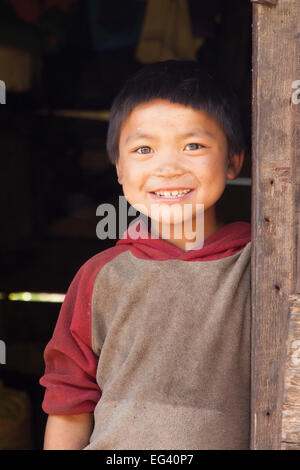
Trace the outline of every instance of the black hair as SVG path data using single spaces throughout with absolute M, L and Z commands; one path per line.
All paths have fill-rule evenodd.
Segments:
M 198 62 L 170 60 L 170 61 L 159 62 L 144 66 L 137 73 L 127 80 L 124 86 L 114 100 L 110 112 L 110 117 L 107 138 L 107 151 L 111 162 L 116 165 L 119 154 L 119 139 L 122 126 L 126 119 L 133 109 L 139 105 L 154 99 L 163 99 L 190 107 L 196 110 L 201 110 L 216 119 L 227 137 L 229 157 L 235 154 L 239 154 L 246 149 L 241 122 L 237 97 L 231 86 L 222 79 L 214 72 L 202 67 Z

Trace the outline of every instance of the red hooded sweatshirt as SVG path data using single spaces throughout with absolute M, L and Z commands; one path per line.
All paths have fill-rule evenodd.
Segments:
M 249 449 L 250 377 L 250 283 L 251 225 L 245 222 L 234 222 L 223 227 L 205 240 L 202 248 L 184 251 L 161 238 L 152 239 L 143 222 L 140 227 L 141 238 L 133 239 L 129 228 L 115 246 L 101 252 L 87 261 L 76 274 L 68 290 L 52 337 L 45 350 L 45 372 L 39 383 L 46 388 L 42 407 L 46 414 L 68 414 L 94 413 L 95 425 L 87 449 Z

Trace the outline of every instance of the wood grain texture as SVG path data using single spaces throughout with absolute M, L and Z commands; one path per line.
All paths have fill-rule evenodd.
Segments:
M 253 4 L 253 79 L 252 162 L 252 234 L 253 246 L 251 266 L 252 304 L 252 331 L 251 430 L 251 449 L 281 449 L 281 440 L 282 414 L 288 330 L 289 296 L 294 292 L 296 275 L 295 224 L 296 203 L 295 192 L 295 106 L 291 103 L 292 83 L 296 78 L 298 33 L 300 12 L 298 0 L 279 0 L 276 8 L 270 8 L 257 4 Z
M 291 296 L 290 301 L 290 314 L 288 334 L 287 345 L 287 356 L 285 376 L 285 380 L 284 401 L 282 411 L 282 425 L 281 448 L 283 450 L 296 449 L 300 450 L 300 294 L 297 296 Z
M 290 296 L 289 313 L 289 322 L 287 342 L 287 354 L 285 368 L 284 393 L 282 412 L 282 426 L 281 449 L 286 450 L 300 450 L 300 98 L 300 35 L 298 30 L 296 35 L 297 43 L 297 52 L 296 79 L 293 83 L 293 91 L 296 87 L 297 100 L 292 100 L 295 111 L 295 127 L 293 143 L 295 149 L 294 170 L 294 205 L 295 209 L 294 216 L 294 232 L 295 240 L 294 270 L 295 274 L 294 281 L 294 290 L 297 294 Z M 300 20 L 299 22 L 299 31 L 300 29 Z
M 296 92 L 297 101 L 294 103 L 295 113 L 295 131 L 294 135 L 295 143 L 295 172 L 294 170 L 295 178 L 295 247 L 296 251 L 295 260 L 295 269 L 296 275 L 295 279 L 294 292 L 300 293 L 300 17 L 298 25 L 299 23 L 297 34 L 297 71 L 296 75 L 297 89 L 293 88 L 293 92 Z M 300 7 L 297 8 L 300 10 Z

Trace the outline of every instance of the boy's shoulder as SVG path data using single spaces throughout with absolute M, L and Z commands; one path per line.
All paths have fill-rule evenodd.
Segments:
M 111 261 L 116 257 L 128 249 L 128 247 L 124 245 L 117 245 L 117 244 L 104 250 L 96 254 L 83 263 L 78 272 L 77 275 L 91 280 L 96 277 L 99 271 L 104 266 Z

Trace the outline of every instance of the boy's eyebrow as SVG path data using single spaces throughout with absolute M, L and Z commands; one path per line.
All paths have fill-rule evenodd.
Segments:
M 155 137 L 154 136 L 140 132 L 136 132 L 136 133 L 130 135 L 126 138 L 125 143 L 126 145 L 129 141 L 134 140 L 140 138 L 150 139 Z
M 215 134 L 212 133 L 212 132 L 199 128 L 195 128 L 185 133 L 180 135 L 180 137 L 189 137 L 201 135 L 212 138 L 215 138 Z
M 206 137 L 215 138 L 214 134 L 210 132 L 200 128 L 194 128 L 187 132 L 179 135 L 180 138 L 183 138 L 197 136 L 201 136 L 201 135 Z M 135 133 L 130 135 L 126 138 L 125 143 L 126 145 L 129 141 L 140 138 L 151 139 L 155 138 L 155 136 L 141 132 L 137 132 Z

